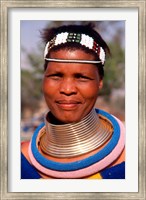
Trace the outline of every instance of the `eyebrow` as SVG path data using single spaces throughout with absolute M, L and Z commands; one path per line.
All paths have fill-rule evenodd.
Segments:
M 47 71 L 46 76 L 59 75 L 63 75 L 65 74 L 59 71 L 54 71 L 52 72 L 48 72 Z
M 74 75 L 72 76 L 78 77 L 82 76 L 90 79 L 94 79 L 90 76 L 92 75 L 89 75 L 84 72 L 76 72 L 72 74 Z M 58 75 L 63 76 L 64 74 L 65 73 L 58 71 L 52 71 L 54 72 L 49 72 L 45 75 L 48 76 Z
M 95 79 L 91 76 L 93 75 L 89 75 L 85 73 L 81 72 L 82 73 L 74 73 L 75 76 L 78 77 L 80 76 L 85 77 L 92 80 Z

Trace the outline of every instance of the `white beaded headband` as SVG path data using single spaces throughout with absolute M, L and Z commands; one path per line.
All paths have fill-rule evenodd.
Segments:
M 105 52 L 102 47 L 101 47 L 95 42 L 93 38 L 87 35 L 78 33 L 73 33 L 63 32 L 58 34 L 51 40 L 47 43 L 44 52 L 44 59 L 49 61 L 58 62 L 65 62 L 82 63 L 94 63 L 92 64 L 100 63 L 104 64 L 105 60 Z M 85 47 L 94 51 L 98 56 L 100 60 L 99 61 L 85 60 L 68 60 L 60 59 L 50 58 L 46 58 L 46 56 L 51 48 L 58 45 L 66 43 L 70 43 L 71 42 L 78 43 Z

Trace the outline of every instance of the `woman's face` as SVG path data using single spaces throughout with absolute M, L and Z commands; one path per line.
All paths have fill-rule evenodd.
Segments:
M 43 91 L 46 102 L 53 115 L 59 120 L 64 123 L 70 123 L 79 121 L 89 113 L 93 107 L 96 101 L 98 94 L 99 89 L 102 87 L 102 80 L 100 80 L 97 68 L 94 64 L 73 63 L 53 62 L 49 62 L 46 70 L 44 75 L 43 84 Z M 59 50 L 51 53 L 50 58 L 67 59 L 72 59 L 93 60 L 94 58 L 92 55 L 88 54 L 81 50 Z

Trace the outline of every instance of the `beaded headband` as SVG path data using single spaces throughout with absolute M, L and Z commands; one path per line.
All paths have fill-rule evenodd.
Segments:
M 45 48 L 44 55 L 44 59 L 49 61 L 60 62 L 73 62 L 78 63 L 76 62 L 83 63 L 91 63 L 93 64 L 100 63 L 104 64 L 105 60 L 105 52 L 102 47 L 101 47 L 97 44 L 93 38 L 85 34 L 76 33 L 72 33 L 64 32 L 58 34 L 51 40 L 47 43 Z M 58 45 L 66 43 L 69 43 L 72 42 L 80 44 L 85 47 L 94 51 L 98 56 L 100 60 L 101 61 L 79 60 L 68 60 L 56 59 L 46 58 L 46 56 L 51 48 Z

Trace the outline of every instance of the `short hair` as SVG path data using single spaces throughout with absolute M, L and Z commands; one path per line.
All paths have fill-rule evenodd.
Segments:
M 104 40 L 102 38 L 98 32 L 94 29 L 94 24 L 92 23 L 90 23 L 86 25 L 65 25 L 48 29 L 44 29 L 41 33 L 41 36 L 44 42 L 46 43 L 51 40 L 58 34 L 64 32 L 72 32 L 74 33 L 85 34 L 93 38 L 96 43 L 101 47 L 102 47 L 105 53 L 106 54 L 110 54 L 110 51 L 108 46 Z M 74 50 L 79 49 L 89 54 L 92 54 L 96 60 L 99 60 L 99 58 L 98 54 L 93 51 L 92 49 L 88 49 L 88 48 L 78 43 L 72 42 L 66 42 L 68 43 L 63 43 L 56 46 L 54 46 L 49 50 L 47 56 L 46 54 L 47 59 L 52 51 L 57 51 L 61 49 Z M 97 64 L 97 66 L 100 78 L 101 79 L 103 79 L 104 75 L 104 70 L 103 68 L 104 64 L 100 63 Z M 44 70 L 46 70 L 47 66 L 49 61 L 45 60 L 44 66 Z

